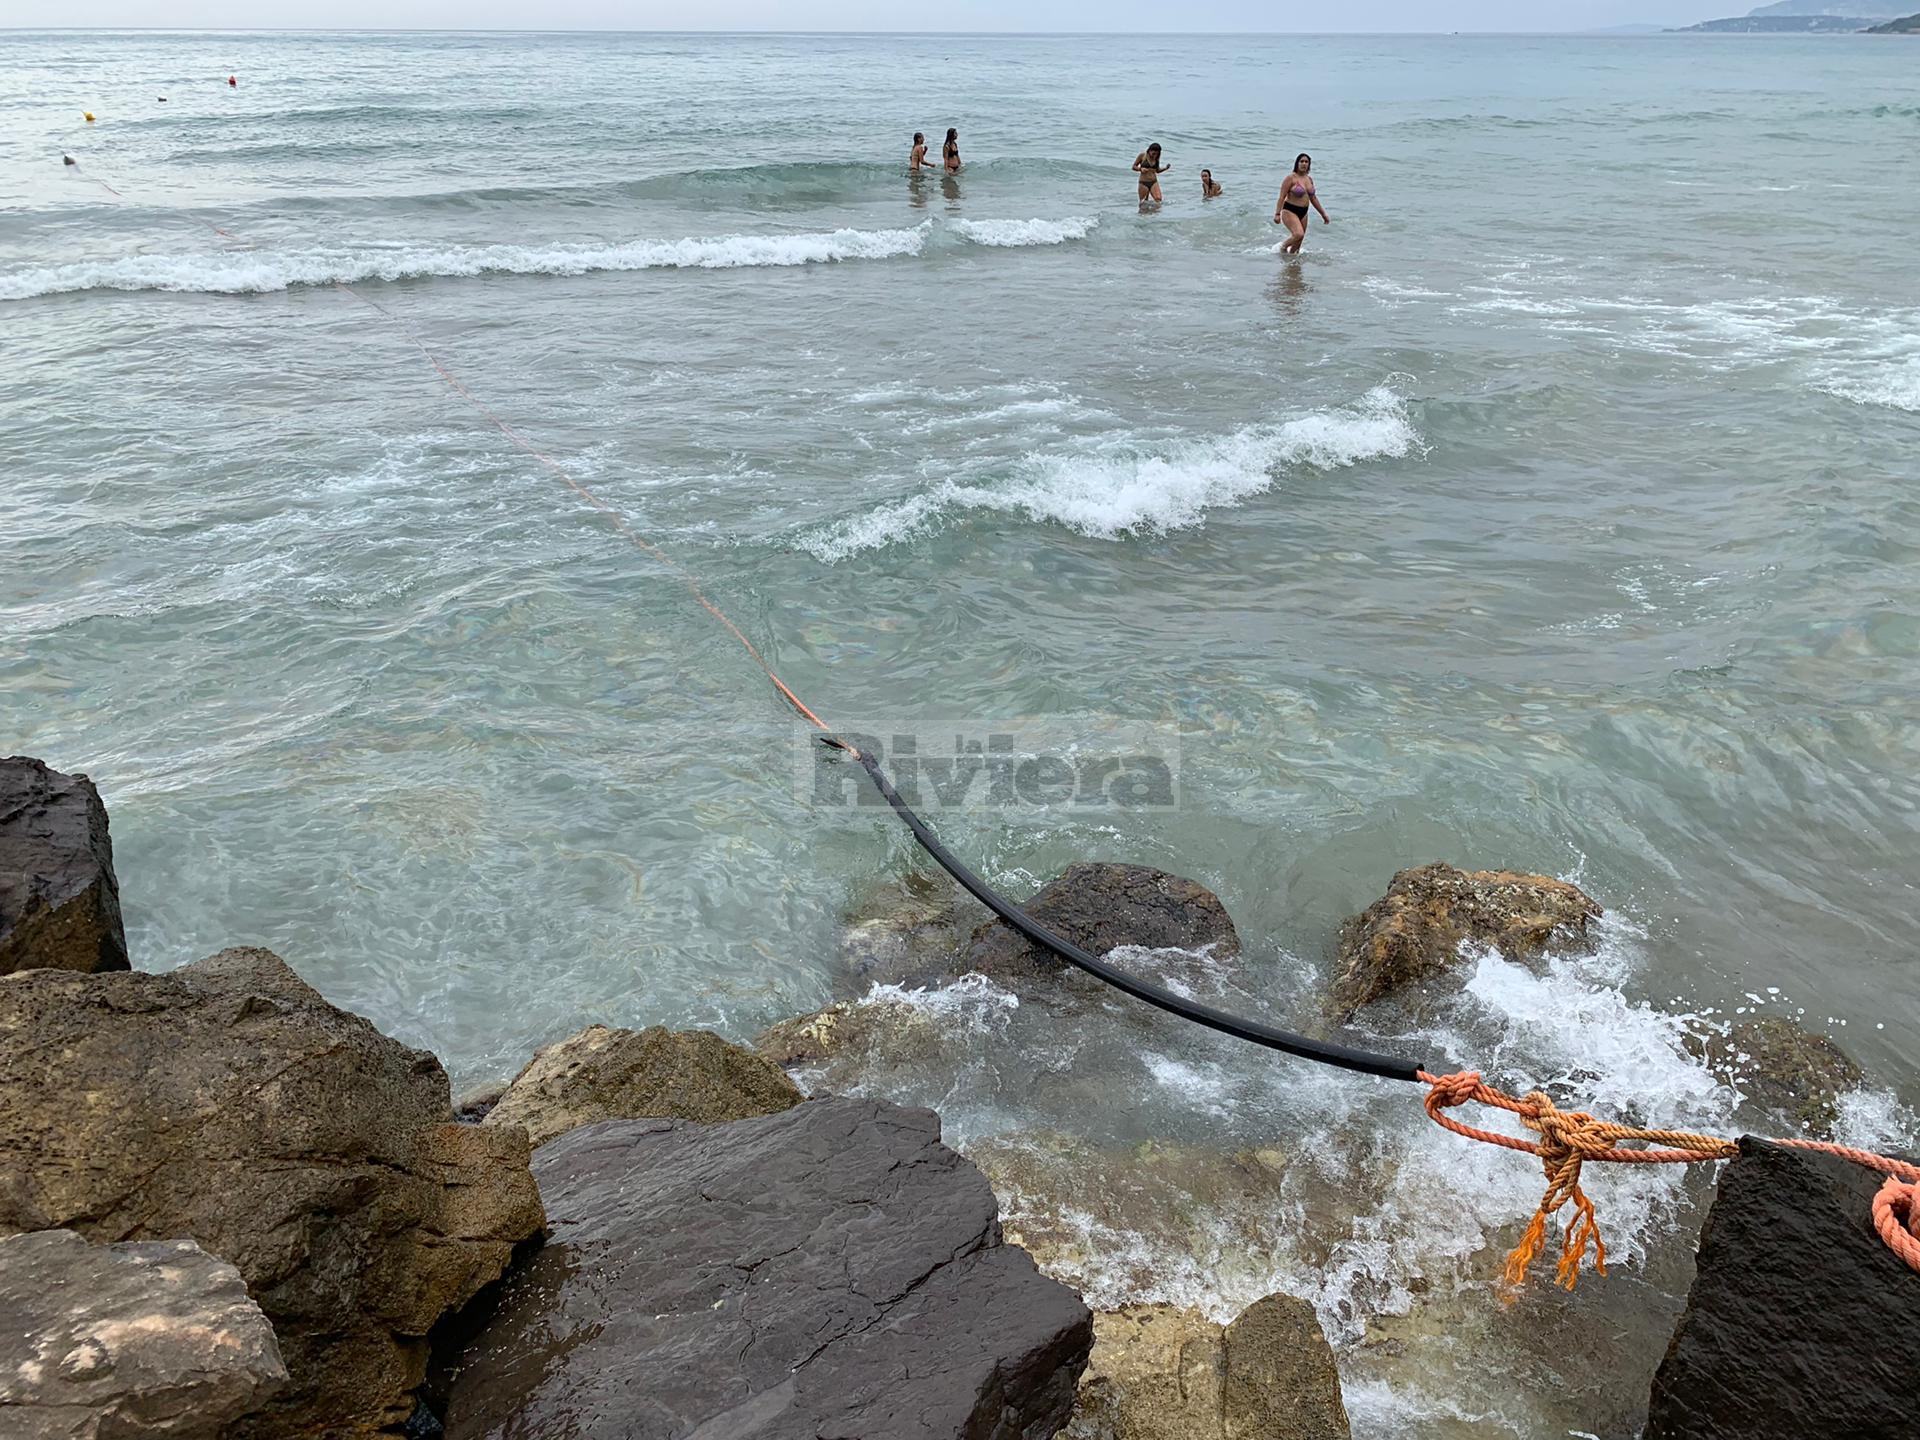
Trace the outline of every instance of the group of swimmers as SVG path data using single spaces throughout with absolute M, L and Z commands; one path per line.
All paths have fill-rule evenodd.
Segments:
M 1310 212 L 1318 211 L 1324 225 L 1332 222 L 1319 199 L 1312 173 L 1312 156 L 1302 152 L 1283 183 L 1272 223 L 1286 227 L 1289 237 L 1279 249 L 1282 255 L 1298 255 L 1305 241 Z M 1138 155 L 1130 167 L 1137 177 L 1138 199 L 1143 207 L 1160 205 L 1164 199 L 1160 176 L 1174 168 L 1162 162 L 1162 144 L 1153 141 Z M 943 142 L 939 166 L 950 177 L 962 169 L 957 128 L 950 127 Z M 913 133 L 908 172 L 914 176 L 934 167 L 923 132 Z M 1224 195 L 1224 188 L 1204 166 L 1200 171 L 1203 201 Z

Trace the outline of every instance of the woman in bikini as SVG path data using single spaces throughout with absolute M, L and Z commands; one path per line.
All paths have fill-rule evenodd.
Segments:
M 927 156 L 927 145 L 923 132 L 914 132 L 910 149 L 909 172 L 917 175 L 922 169 L 931 166 Z
M 950 175 L 957 173 L 962 168 L 957 138 L 957 128 L 949 127 L 943 147 L 943 161 L 945 172 Z
M 1274 224 L 1285 224 L 1290 238 L 1280 248 L 1281 255 L 1298 255 L 1304 242 L 1310 206 L 1319 213 L 1325 225 L 1331 221 L 1317 197 L 1317 190 L 1311 175 L 1312 157 L 1303 153 L 1298 156 L 1293 170 L 1284 182 L 1274 216 Z
M 1162 146 L 1157 142 L 1153 142 L 1137 157 L 1131 167 L 1138 177 L 1138 197 L 1141 203 L 1163 201 L 1163 195 L 1159 175 L 1172 167 L 1161 163 Z
M 1200 173 L 1201 178 L 1203 199 L 1217 198 L 1223 194 L 1223 186 L 1214 180 L 1209 168 L 1203 168 Z

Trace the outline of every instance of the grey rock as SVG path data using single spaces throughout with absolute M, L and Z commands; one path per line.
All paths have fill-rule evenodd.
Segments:
M 272 1395 L 288 1378 L 270 1325 L 248 1296 L 239 1272 L 187 1240 L 94 1246 L 70 1230 L 48 1230 L 0 1238 L 0 1420 L 8 1440 L 220 1440 L 230 1425 Z
M 1914 1436 L 1920 1385 L 1920 1277 L 1884 1243 L 1873 1228 L 1870 1208 L 1884 1177 L 1866 1167 L 1832 1156 L 1776 1146 L 1748 1137 L 1725 1170 L 1703 1231 L 1687 1306 L 1653 1382 L 1645 1440 L 1796 1440 L 1812 1436 L 1896 1440 Z
M 937 1116 L 876 1101 L 830 1098 L 718 1127 L 668 1120 L 612 1121 L 575 1130 L 535 1152 L 534 1169 L 554 1224 L 551 1239 L 495 1291 L 452 1370 L 445 1423 L 450 1439 L 564 1434 L 579 1440 L 907 1440 L 911 1437 L 1042 1440 L 1065 1424 L 1091 1341 L 1090 1313 L 1071 1292 L 1039 1275 L 1025 1252 L 1003 1243 L 990 1188 L 974 1168 L 940 1142 Z
M 1463 871 L 1441 862 L 1397 872 L 1382 899 L 1344 923 L 1339 936 L 1329 1012 L 1344 1024 L 1361 1007 L 1451 969 L 1458 960 L 1463 942 L 1493 948 L 1509 959 L 1528 959 L 1550 951 L 1578 952 L 1593 948 L 1588 927 L 1603 914 L 1601 907 L 1575 885 L 1548 877 L 1509 871 Z
M 106 812 L 92 781 L 86 775 L 65 775 L 28 756 L 0 759 L 0 976 L 31 968 L 52 968 L 91 973 L 129 969 L 129 964 Z
M 436 1059 L 383 1036 L 365 1020 L 333 1007 L 266 950 L 230 950 L 165 975 L 26 971 L 0 980 L 0 1233 L 66 1226 L 97 1242 L 187 1237 L 236 1267 L 275 1329 L 291 1381 L 264 1411 L 233 1427 L 234 1437 L 369 1433 L 405 1421 L 425 1368 L 427 1330 L 502 1272 L 514 1246 L 544 1226 L 522 1130 L 454 1124 L 446 1075 Z
M 1830 1138 L 1838 1118 L 1840 1097 L 1865 1083 L 1861 1068 L 1831 1040 L 1784 1016 L 1764 1016 L 1686 1035 L 1685 1046 L 1721 1078 L 1741 1090 L 1747 1100 L 1784 1120 L 1788 1125 L 1818 1138 Z
M 1211 947 L 1217 957 L 1238 955 L 1241 943 L 1231 920 L 1217 896 L 1197 882 L 1147 867 L 1107 863 L 1082 863 L 1071 866 L 1021 907 L 1025 914 L 1058 935 L 1099 956 L 1121 945 L 1158 949 Z M 993 917 L 975 930 L 959 969 L 1013 982 L 1064 969 L 1067 963 L 1036 946 L 1003 921 Z
M 675 1032 L 659 1026 L 638 1032 L 596 1025 L 540 1050 L 484 1115 L 483 1125 L 523 1125 L 534 1147 L 579 1126 L 608 1119 L 669 1118 L 718 1123 L 776 1112 L 797 1104 L 805 1097 L 775 1062 L 706 1031 Z

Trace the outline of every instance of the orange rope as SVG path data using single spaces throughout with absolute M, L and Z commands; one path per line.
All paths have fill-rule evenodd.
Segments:
M 1560 1111 L 1543 1091 L 1516 1098 L 1484 1084 L 1478 1072 L 1466 1071 L 1440 1077 L 1422 1071 L 1418 1078 L 1430 1087 L 1424 1102 L 1425 1113 L 1441 1127 L 1467 1138 L 1540 1157 L 1548 1186 L 1519 1244 L 1508 1254 L 1503 1271 L 1508 1284 L 1518 1287 L 1544 1245 L 1547 1222 L 1569 1203 L 1575 1211 L 1564 1232 L 1557 1281 L 1568 1290 L 1573 1289 L 1589 1245 L 1593 1246 L 1595 1270 L 1604 1276 L 1606 1254 L 1594 1206 L 1579 1182 L 1587 1161 L 1619 1163 L 1682 1163 L 1733 1158 L 1739 1151 L 1736 1141 L 1692 1132 L 1649 1129 L 1600 1120 L 1587 1113 Z M 1873 1217 L 1877 1233 L 1908 1264 L 1920 1272 L 1920 1167 L 1863 1149 L 1810 1140 L 1780 1139 L 1769 1143 L 1830 1154 L 1876 1169 L 1890 1177 L 1874 1200 Z M 1514 1113 L 1538 1141 L 1467 1125 L 1444 1113 L 1469 1101 Z M 1644 1142 L 1665 1148 L 1625 1149 L 1622 1141 Z

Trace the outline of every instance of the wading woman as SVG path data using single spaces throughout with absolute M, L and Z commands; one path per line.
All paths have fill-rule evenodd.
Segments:
M 962 168 L 957 136 L 957 127 L 950 127 L 946 133 L 942 154 L 944 171 L 950 175 L 957 173 Z
M 1138 156 L 1131 166 L 1138 178 L 1138 197 L 1141 203 L 1158 202 L 1163 200 L 1162 188 L 1158 176 L 1173 167 L 1161 163 L 1162 146 L 1157 142 L 1153 142 Z
M 1310 206 L 1319 213 L 1324 224 L 1330 223 L 1330 218 L 1318 199 L 1316 187 L 1311 175 L 1312 157 L 1303 152 L 1297 157 L 1294 168 L 1284 182 L 1274 216 L 1274 224 L 1285 224 L 1290 238 L 1282 245 L 1280 253 L 1284 255 L 1298 254 L 1304 242 Z

